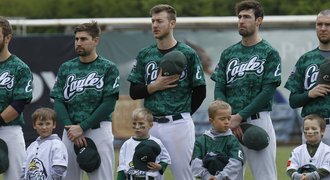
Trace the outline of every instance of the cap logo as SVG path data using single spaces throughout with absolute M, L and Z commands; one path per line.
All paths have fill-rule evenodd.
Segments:
M 324 75 L 323 78 L 324 81 L 326 81 L 330 82 L 330 76 L 328 75 Z
M 143 156 L 142 158 L 141 156 L 141 161 L 145 161 L 143 162 L 147 161 L 148 157 L 147 156 Z
M 84 147 L 80 149 L 79 153 L 81 153 L 87 148 Z

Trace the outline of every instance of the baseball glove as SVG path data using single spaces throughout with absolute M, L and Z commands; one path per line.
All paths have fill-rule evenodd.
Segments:
M 219 153 L 210 152 L 206 154 L 206 155 L 203 159 L 203 168 L 204 166 L 207 170 L 208 168 L 209 173 L 213 175 L 216 175 L 223 170 L 226 165 L 227 165 L 229 161 L 229 157 L 224 153 L 219 152 Z

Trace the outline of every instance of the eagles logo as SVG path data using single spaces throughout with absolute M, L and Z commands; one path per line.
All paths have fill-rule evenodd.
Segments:
M 47 178 L 47 173 L 42 161 L 37 158 L 33 158 L 35 159 L 32 159 L 28 166 L 27 179 L 42 180 L 46 180 Z

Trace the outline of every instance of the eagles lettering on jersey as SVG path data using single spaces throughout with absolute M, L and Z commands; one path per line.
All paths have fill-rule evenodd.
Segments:
M 47 180 L 47 173 L 42 161 L 37 158 L 33 158 L 35 159 L 32 159 L 28 166 L 28 168 L 27 179 Z
M 14 79 L 15 79 L 14 75 L 9 75 L 11 74 L 7 71 L 6 71 L 0 74 L 0 87 L 4 87 L 9 90 L 13 88 L 14 84 Z
M 305 72 L 304 85 L 304 89 L 307 90 L 308 90 L 314 87 L 316 83 L 317 76 L 319 72 L 319 70 L 318 65 L 314 64 L 312 64 L 308 67 L 307 68 Z
M 228 63 L 226 71 L 227 77 L 227 84 L 229 84 L 237 79 L 239 79 L 245 76 L 245 74 L 249 73 L 253 73 L 257 75 L 258 76 L 262 76 L 262 75 L 264 71 L 264 67 L 265 59 L 259 59 L 259 57 L 257 56 L 253 56 L 246 62 L 244 62 L 240 63 L 240 60 L 237 58 L 231 59 Z
M 70 75 L 67 77 L 64 89 L 64 97 L 66 100 L 70 100 L 73 97 L 78 93 L 82 93 L 87 88 L 93 88 L 96 90 L 102 90 L 104 85 L 104 75 L 100 76 L 95 72 L 93 72 L 87 75 L 87 76 L 80 79 L 76 79 L 75 76 L 76 75 Z
M 154 61 L 152 61 L 148 63 L 147 64 L 145 68 L 146 76 L 146 85 L 151 83 L 155 81 L 156 80 L 159 73 L 158 74 L 159 69 L 157 63 Z M 179 82 L 180 81 L 185 78 L 186 78 L 187 74 L 187 70 L 185 67 L 185 70 L 181 73 Z

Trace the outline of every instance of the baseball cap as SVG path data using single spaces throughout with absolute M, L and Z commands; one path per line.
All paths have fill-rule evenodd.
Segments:
M 185 56 L 181 51 L 174 50 L 165 54 L 161 59 L 159 66 L 162 70 L 162 74 L 165 76 L 168 76 L 176 74 L 181 74 L 187 64 L 187 60 Z
M 227 165 L 229 161 L 229 157 L 224 153 L 220 152 L 216 153 L 212 152 L 208 152 L 210 153 L 207 153 L 205 157 L 204 157 L 202 161 L 203 163 L 203 168 L 204 166 L 208 170 L 211 175 L 216 175 L 223 170 L 226 165 Z
M 330 85 L 330 57 L 326 58 L 325 58 L 323 63 L 321 64 L 319 68 L 319 72 L 317 78 L 317 84 L 326 84 Z
M 0 139 L 0 174 L 4 173 L 7 170 L 9 166 L 8 152 L 8 148 L 6 142 L 2 139 Z
M 245 146 L 250 149 L 257 150 L 261 150 L 268 146 L 270 138 L 266 131 L 260 127 L 250 124 L 241 124 L 240 126 L 243 132 L 243 135 L 241 143 Z
M 87 172 L 91 172 L 95 170 L 99 167 L 101 163 L 101 159 L 96 146 L 92 139 L 85 137 L 87 143 L 87 147 L 78 148 L 75 144 L 74 146 L 74 149 L 77 156 L 76 160 L 79 165 L 79 167 L 83 170 Z
M 133 157 L 133 164 L 135 168 L 136 169 L 144 171 L 148 171 L 150 169 L 147 167 L 148 163 L 149 162 L 155 162 L 157 156 L 160 154 L 161 150 L 160 146 L 154 141 L 152 140 L 145 140 L 143 141 L 142 141 L 136 146 L 135 151 Z
M 305 165 L 304 165 L 298 168 L 297 172 L 300 173 L 307 173 L 316 171 L 318 169 L 312 164 L 307 164 Z

